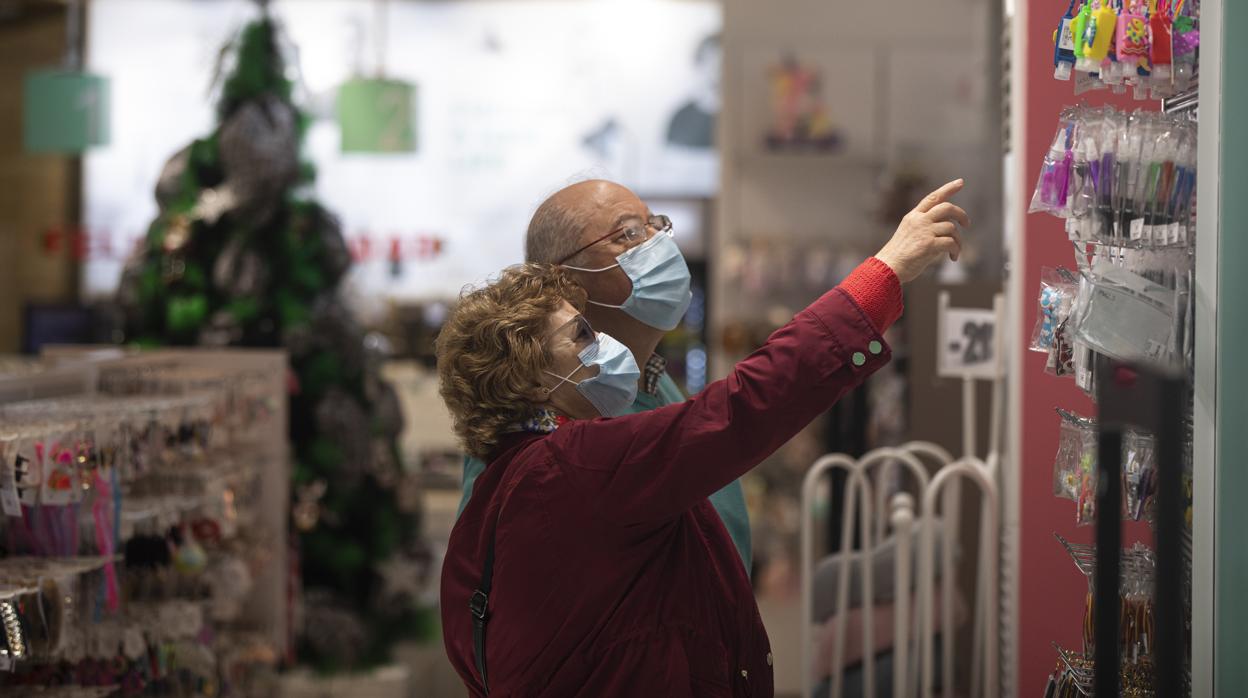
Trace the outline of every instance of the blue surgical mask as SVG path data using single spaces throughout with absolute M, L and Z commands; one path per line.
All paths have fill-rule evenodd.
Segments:
M 620 267 L 632 282 L 632 291 L 623 304 L 615 305 L 589 300 L 590 304 L 619 309 L 646 325 L 664 331 L 670 331 L 679 324 L 691 302 L 690 273 L 681 252 L 669 233 L 659 232 L 647 241 L 618 255 L 616 264 L 598 269 L 589 269 L 564 265 L 568 269 L 591 273 L 603 272 Z
M 570 379 L 581 368 L 579 367 L 564 377 L 546 370 L 546 373 L 572 385 L 605 417 L 621 416 L 629 413 L 637 394 L 640 369 L 628 348 L 607 334 L 598 332 L 595 341 L 580 352 L 578 357 L 583 367 L 600 366 L 598 375 L 577 382 Z

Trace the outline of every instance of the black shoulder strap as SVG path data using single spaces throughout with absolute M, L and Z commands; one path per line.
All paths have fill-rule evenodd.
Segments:
M 489 688 L 486 659 L 485 630 L 489 617 L 488 608 L 489 594 L 491 590 L 495 547 L 496 521 L 495 530 L 491 531 L 488 542 L 484 560 L 481 583 L 470 598 L 469 609 L 472 616 L 474 657 L 487 696 L 489 693 Z

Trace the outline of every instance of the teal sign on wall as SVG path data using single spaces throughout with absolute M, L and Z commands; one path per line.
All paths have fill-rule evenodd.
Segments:
M 80 72 L 56 70 L 41 70 L 27 74 L 24 85 L 23 122 L 24 147 L 28 152 L 78 154 L 90 147 L 108 144 L 109 138 L 109 80 L 104 77 Z
M 341 152 L 378 153 L 408 153 L 416 151 L 415 111 L 416 85 L 396 80 L 355 78 L 344 83 L 339 90 L 337 107 L 341 133 Z

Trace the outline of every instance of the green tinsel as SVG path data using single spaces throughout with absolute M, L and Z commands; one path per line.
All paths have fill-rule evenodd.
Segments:
M 242 103 L 269 94 L 276 95 L 289 103 L 292 92 L 292 84 L 284 75 L 284 65 L 277 42 L 275 29 L 271 19 L 267 16 L 249 25 L 244 29 L 240 38 L 235 69 L 233 74 L 227 78 L 224 84 L 218 111 L 219 118 L 225 119 Z
M 428 616 L 394 604 L 378 609 L 381 592 L 380 566 L 393 554 L 411 550 L 419 529 L 419 519 L 398 509 L 394 492 L 374 479 L 368 464 L 347 463 L 343 447 L 332 434 L 321 433 L 320 400 L 331 393 L 349 396 L 367 415 L 365 440 L 386 439 L 393 463 L 398 461 L 394 435 L 381 432 L 365 382 L 380 380 L 361 366 L 362 340 L 348 324 L 329 322 L 330 331 L 322 328 L 325 307 L 337 310 L 336 287 L 343 272 L 345 242 L 327 250 L 326 226 L 334 224 L 327 212 L 295 192 L 315 177 L 315 167 L 303 161 L 291 187 L 271 201 L 250 201 L 246 209 L 228 210 L 221 217 L 200 217 L 197 210 L 206 190 L 232 183 L 222 158 L 219 123 L 214 132 L 191 143 L 181 170 L 170 170 L 160 214 L 150 227 L 138 268 L 126 272 L 131 284 L 120 296 L 127 300 L 127 332 L 132 342 L 145 346 L 194 344 L 206 336 L 225 337 L 234 345 L 273 347 L 289 341 L 291 367 L 295 375 L 289 411 L 290 435 L 295 457 L 292 500 L 300 498 L 300 487 L 322 482 L 327 486 L 316 527 L 299 535 L 302 580 L 306 589 L 329 593 L 335 605 L 359 619 L 365 630 L 363 645 L 350 659 L 328 654 L 315 636 L 299 640 L 299 658 L 321 671 L 364 668 L 387 660 L 394 642 L 418 634 L 429 637 Z M 286 76 L 274 23 L 267 16 L 246 27 L 235 42 L 231 73 L 222 81 L 217 113 L 223 123 L 249 102 L 275 98 L 290 108 L 293 86 Z M 233 256 L 223 268 L 239 277 L 259 260 L 265 273 L 247 276 L 260 292 L 238 293 L 238 279 L 218 270 L 219 258 L 228 248 Z M 302 137 L 311 121 L 306 115 L 296 111 L 297 136 Z M 243 213 L 264 210 L 264 215 L 252 220 Z M 263 199 L 245 188 L 232 193 Z

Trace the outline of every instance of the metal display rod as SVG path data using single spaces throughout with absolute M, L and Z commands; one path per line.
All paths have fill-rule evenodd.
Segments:
M 1153 657 L 1155 696 L 1182 696 L 1185 661 L 1183 532 L 1184 528 L 1183 461 L 1184 416 L 1187 403 L 1187 379 L 1181 374 L 1150 366 L 1131 365 L 1099 357 L 1097 371 L 1097 397 L 1100 408 L 1096 533 L 1095 608 L 1095 696 L 1120 696 L 1120 585 L 1122 443 L 1124 431 L 1132 427 L 1154 433 L 1157 447 L 1155 544 L 1157 559 L 1154 596 L 1155 646 Z

